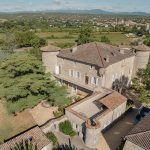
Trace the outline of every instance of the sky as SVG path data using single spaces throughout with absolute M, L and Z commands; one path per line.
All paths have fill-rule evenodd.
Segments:
M 150 0 L 0 0 L 0 12 L 7 12 L 26 11 L 41 11 L 48 10 L 67 9 L 102 9 L 107 11 L 124 12 L 133 12 L 137 11 L 144 12 L 149 12 L 150 14 Z

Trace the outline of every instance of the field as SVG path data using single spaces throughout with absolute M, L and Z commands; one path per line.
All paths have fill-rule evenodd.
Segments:
M 40 32 L 42 33 L 37 33 L 38 36 L 44 38 L 48 40 L 46 41 L 50 44 L 63 48 L 70 47 L 74 45 L 76 40 L 78 36 L 78 33 L 60 32 Z M 102 33 L 96 32 L 92 35 L 94 35 L 94 39 L 95 41 L 99 41 L 101 40 L 101 36 L 105 36 L 108 37 L 113 45 L 118 45 L 123 44 L 127 45 L 129 44 L 131 39 L 128 38 L 123 34 L 119 32 Z
M 28 111 L 25 111 L 18 114 L 17 116 L 9 115 L 8 114 L 4 106 L 4 102 L 0 101 L 0 143 L 4 141 L 6 139 L 10 138 L 15 135 L 20 133 L 33 126 L 36 124 L 32 117 L 31 116 Z

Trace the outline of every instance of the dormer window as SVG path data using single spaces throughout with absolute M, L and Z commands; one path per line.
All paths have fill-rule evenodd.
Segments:
M 111 54 L 112 56 L 116 56 L 115 55 L 112 51 Z
M 109 62 L 109 56 L 105 57 L 104 56 L 104 60 L 107 62 Z

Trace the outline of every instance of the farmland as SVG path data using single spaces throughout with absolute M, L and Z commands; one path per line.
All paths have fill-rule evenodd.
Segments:
M 49 45 L 50 44 L 63 48 L 68 47 L 70 47 L 74 45 L 79 33 L 62 32 L 40 32 L 36 34 L 38 35 L 38 36 L 46 39 Z M 111 43 L 111 44 L 116 45 L 124 44 L 128 45 L 130 43 L 131 39 L 127 38 L 123 33 L 119 32 L 105 32 L 99 33 L 101 32 L 97 32 L 93 33 L 94 37 L 94 41 L 100 41 L 101 37 L 104 36 L 108 37 L 110 39 Z

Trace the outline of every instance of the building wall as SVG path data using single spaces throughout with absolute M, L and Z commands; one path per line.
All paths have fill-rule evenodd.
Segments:
M 49 72 L 54 73 L 55 69 L 55 67 L 57 64 L 57 56 L 56 55 L 60 52 L 42 52 L 42 59 L 43 63 L 46 68 L 46 72 Z
M 135 76 L 137 71 L 139 70 L 137 69 L 145 69 L 148 63 L 150 54 L 150 51 L 137 51 L 135 57 L 134 65 L 133 76 Z
M 126 103 L 128 102 L 126 102 L 116 108 L 113 112 L 113 121 L 120 117 L 121 115 L 125 113 L 126 109 Z
M 122 78 L 124 78 L 124 77 L 128 79 L 129 83 L 131 81 L 133 69 L 135 56 L 134 58 L 134 55 L 133 57 L 127 58 L 121 61 L 116 63 L 109 66 L 105 69 L 105 74 L 103 78 L 104 87 L 108 88 L 112 88 L 113 83 L 116 82 Z
M 86 128 L 85 141 L 86 146 L 92 148 L 96 148 L 98 144 L 100 137 L 101 132 L 100 128 L 91 129 L 93 128 L 89 129 L 91 128 Z
M 85 76 L 88 76 L 89 78 L 88 85 L 92 87 L 97 87 L 98 84 L 101 84 L 101 79 L 98 75 L 98 71 L 100 71 L 94 68 L 96 67 L 82 63 L 74 62 L 76 61 L 71 61 L 66 59 L 58 58 L 58 64 L 60 67 L 60 72 L 61 76 L 62 76 L 68 79 L 69 80 L 73 80 L 79 82 L 81 83 L 79 84 L 86 85 L 85 82 Z M 97 85 L 91 83 L 91 79 L 92 77 L 96 77 L 97 79 Z M 69 75 L 69 71 L 71 70 L 75 71 L 74 72 L 74 77 L 72 77 Z M 80 72 L 80 76 L 79 78 L 75 77 L 76 76 L 76 72 Z
M 66 109 L 65 114 L 66 116 L 71 123 L 73 127 L 73 128 L 78 134 L 82 139 L 83 137 L 83 127 L 84 121 L 80 118 L 75 115 L 67 110 Z
M 124 150 L 144 150 L 144 149 L 140 147 L 137 145 L 136 145 L 133 143 L 127 140 L 123 149 Z
M 60 67 L 60 72 L 61 76 L 62 76 L 68 79 L 68 80 L 72 80 L 78 82 L 83 85 L 86 85 L 85 77 L 87 76 L 89 77 L 89 81 L 88 86 L 96 88 L 97 87 L 113 88 L 112 87 L 113 83 L 118 79 L 120 80 L 123 76 L 127 78 L 129 82 L 130 81 L 131 81 L 133 70 L 134 61 L 135 57 L 133 56 L 134 57 L 126 58 L 126 59 L 111 65 L 106 68 L 104 72 L 103 76 L 100 77 L 99 72 L 101 72 L 102 69 L 95 68 L 94 66 L 89 65 L 72 61 L 66 59 L 58 58 L 58 64 Z M 80 72 L 80 77 L 79 79 L 74 76 L 75 77 L 71 77 L 69 74 L 69 70 L 73 70 L 75 75 L 76 72 Z M 96 77 L 96 84 L 91 83 L 93 77 Z
M 53 148 L 53 146 L 51 142 L 50 144 L 46 146 L 43 148 L 41 149 L 44 150 L 52 150 Z
M 115 109 L 112 111 L 111 111 L 106 115 L 100 118 L 99 121 L 101 125 L 101 130 L 102 130 L 108 126 L 114 121 L 120 117 L 126 110 L 126 102 L 124 103 L 123 104 L 119 106 Z

